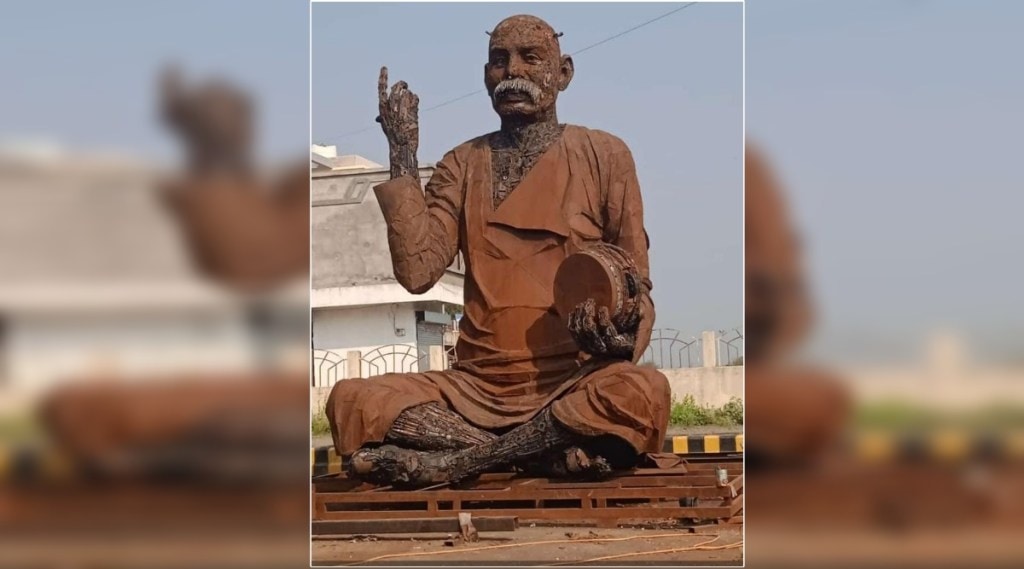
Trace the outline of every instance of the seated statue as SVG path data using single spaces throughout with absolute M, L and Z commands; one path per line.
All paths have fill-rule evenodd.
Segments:
M 574 61 L 561 53 L 559 35 L 540 18 L 520 15 L 505 19 L 491 31 L 484 81 L 501 129 L 465 142 L 444 155 L 423 191 L 418 178 L 418 97 L 401 81 L 388 90 L 387 68 L 382 68 L 379 82 L 380 122 L 390 145 L 391 179 L 373 188 L 388 226 L 388 238 L 396 279 L 414 295 L 430 290 L 461 251 L 466 265 L 464 314 L 456 347 L 457 363 L 450 370 L 385 375 L 337 382 L 326 407 L 335 448 L 349 460 L 349 475 L 377 484 L 420 486 L 464 480 L 495 468 L 527 465 L 554 473 L 592 475 L 634 466 L 643 454 L 660 452 L 668 423 L 671 397 L 667 379 L 655 368 L 635 365 L 649 343 L 655 315 L 650 293 L 647 234 L 644 229 L 641 195 L 632 155 L 622 140 L 605 132 L 558 122 L 555 99 L 573 80 Z M 554 310 L 554 275 L 568 256 L 602 243 L 610 244 L 628 256 L 639 274 L 637 300 L 622 314 L 587 299 L 565 315 Z
M 806 283 L 800 240 L 791 220 L 784 191 L 764 156 L 755 149 L 747 147 L 745 162 L 745 358 L 745 422 L 754 427 L 746 430 L 746 465 L 749 471 L 815 463 L 842 449 L 842 440 L 851 412 L 852 398 L 835 371 L 795 361 L 793 357 L 811 329 L 813 322 L 812 298 Z
M 203 275 L 238 292 L 264 292 L 292 281 L 299 276 L 309 274 L 309 162 L 301 158 L 268 180 L 255 167 L 252 159 L 254 120 L 254 106 L 247 94 L 224 80 L 211 80 L 189 89 L 177 68 L 167 68 L 161 79 L 161 115 L 167 127 L 183 141 L 188 156 L 186 169 L 163 182 L 164 198 L 183 234 L 191 259 Z

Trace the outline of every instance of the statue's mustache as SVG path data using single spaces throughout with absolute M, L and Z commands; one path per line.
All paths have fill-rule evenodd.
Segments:
M 497 97 L 507 92 L 515 92 L 522 93 L 528 96 L 532 102 L 537 102 L 542 96 L 542 92 L 539 86 L 529 80 L 522 78 L 515 78 L 501 81 L 495 88 L 493 96 Z

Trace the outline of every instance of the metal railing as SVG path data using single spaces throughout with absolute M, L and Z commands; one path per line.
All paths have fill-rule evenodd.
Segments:
M 329 350 L 313 350 L 312 364 L 313 368 L 312 373 L 312 387 L 331 387 L 338 381 L 342 379 L 347 379 L 347 364 L 345 356 Z
M 743 365 L 744 347 L 743 343 L 744 339 L 743 332 L 739 329 L 734 329 L 727 331 L 722 330 L 718 331 L 718 365 L 725 366 Z
M 356 377 L 370 377 L 391 373 L 414 373 L 429 370 L 433 364 L 435 369 L 448 369 L 455 361 L 454 346 L 438 346 L 439 354 L 433 357 L 414 346 L 406 344 L 392 344 L 378 347 L 364 354 L 357 351 L 342 353 L 329 350 L 313 350 L 313 387 L 332 387 L 338 380 Z M 713 358 L 708 366 L 726 366 L 743 365 L 743 332 L 739 328 L 704 333 L 702 337 L 684 335 L 678 330 L 667 328 L 653 329 L 651 340 L 639 363 L 665 369 L 701 367 L 705 365 L 704 357 Z M 714 343 L 705 351 L 705 342 L 714 338 Z
M 679 331 L 674 329 L 659 328 L 653 330 L 651 340 L 649 345 L 640 361 L 641 364 L 649 364 L 659 369 L 699 367 L 703 364 L 702 347 L 702 338 L 681 336 Z
M 428 354 L 422 352 L 414 346 L 403 344 L 392 344 L 381 346 L 365 354 L 360 359 L 365 366 L 365 373 L 362 377 L 368 377 L 390 373 L 412 373 L 427 369 L 428 359 Z

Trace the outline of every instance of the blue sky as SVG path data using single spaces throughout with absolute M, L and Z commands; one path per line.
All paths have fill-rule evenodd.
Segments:
M 761 143 L 788 186 L 809 255 L 811 274 L 821 313 L 817 337 L 818 352 L 845 359 L 914 356 L 927 332 L 940 327 L 963 331 L 980 357 L 1020 357 L 1022 279 L 1021 246 L 1024 241 L 1024 205 L 1019 138 L 1024 129 L 1024 75 L 1019 71 L 1024 42 L 1019 26 L 1024 19 L 1024 2 L 899 0 L 842 2 L 777 0 L 750 2 L 747 7 L 747 129 L 751 138 Z
M 568 90 L 559 97 L 559 120 L 608 131 L 622 138 L 633 150 L 644 197 L 659 327 L 677 328 L 687 334 L 739 326 L 742 320 L 742 10 L 741 4 L 698 4 L 575 57 L 576 75 Z M 482 88 L 488 30 L 509 14 L 528 13 L 542 17 L 562 33 L 562 50 L 570 53 L 677 8 L 681 4 L 313 4 L 312 55 L 313 140 L 338 145 L 340 153 L 359 154 L 386 164 L 387 142 L 372 120 L 376 115 L 376 83 L 380 65 L 388 65 L 392 82 L 403 78 L 420 97 L 422 109 Z M 458 143 L 496 129 L 499 124 L 484 92 L 436 110 L 421 113 L 420 161 L 433 162 Z M 344 135 L 371 126 L 368 131 L 349 136 Z
M 260 111 L 260 156 L 275 159 L 302 157 L 307 148 L 309 128 L 308 5 L 304 0 L 249 1 L 237 0 L 202 1 L 198 0 L 160 1 L 105 0 L 92 2 L 5 2 L 0 20 L 0 72 L 4 79 L 0 94 L 0 139 L 49 139 L 75 149 L 105 149 L 163 160 L 177 158 L 179 146 L 157 122 L 156 78 L 161 65 L 172 60 L 180 63 L 188 79 L 201 79 L 215 74 L 226 77 L 256 95 Z

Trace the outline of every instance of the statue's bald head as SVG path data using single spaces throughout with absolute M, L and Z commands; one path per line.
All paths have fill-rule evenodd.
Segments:
M 562 55 L 558 34 L 545 20 L 529 15 L 514 15 L 499 22 L 490 34 L 488 62 L 485 66 L 485 84 L 495 110 L 502 116 L 518 116 L 526 119 L 543 117 L 553 112 L 558 92 L 566 89 L 572 78 L 574 69 L 571 57 Z
M 491 40 L 490 45 L 493 46 L 496 38 L 503 42 L 513 38 L 522 39 L 530 38 L 550 43 L 553 50 L 560 55 L 560 44 L 558 40 L 559 34 L 545 21 L 535 16 L 529 15 L 516 15 L 506 18 L 498 23 L 490 34 Z

